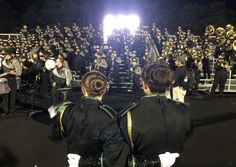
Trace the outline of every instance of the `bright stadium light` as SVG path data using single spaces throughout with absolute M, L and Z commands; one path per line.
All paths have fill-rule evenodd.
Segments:
M 115 21 L 115 17 L 111 15 L 107 15 L 104 19 L 103 24 L 104 41 L 108 41 L 107 40 L 110 35 L 112 35 L 112 33 L 115 27 L 114 28 L 115 23 L 114 25 Z
M 122 29 L 126 28 L 127 24 L 127 17 L 124 15 L 118 15 L 117 17 L 116 15 L 115 22 L 115 28 L 119 30 Z
M 129 15 L 127 19 L 128 26 L 127 24 L 128 27 L 127 27 L 131 33 L 133 36 L 139 27 L 140 25 L 140 20 L 138 16 L 136 15 Z
M 117 30 L 128 29 L 131 33 L 133 36 L 139 27 L 140 25 L 140 20 L 139 16 L 133 14 L 126 16 L 121 14 L 116 16 L 111 15 L 107 15 L 104 19 L 103 24 L 104 42 L 107 42 L 109 36 L 113 34 L 112 33 L 116 28 Z

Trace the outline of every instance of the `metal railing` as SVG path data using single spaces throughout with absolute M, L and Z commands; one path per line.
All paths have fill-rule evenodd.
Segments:
M 17 37 L 21 34 L 15 33 L 17 34 L 9 33 L 0 33 L 0 39 L 7 40 L 12 39 L 12 37 Z

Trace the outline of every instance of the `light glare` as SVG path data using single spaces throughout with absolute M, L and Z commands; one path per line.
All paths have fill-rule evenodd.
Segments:
M 119 30 L 126 29 L 126 28 L 130 31 L 133 36 L 139 27 L 140 25 L 140 18 L 136 15 L 132 14 L 127 16 L 121 14 L 116 16 L 111 15 L 107 15 L 104 19 L 103 24 L 104 42 L 107 42 L 109 36 L 111 36 L 113 31 L 116 29 Z

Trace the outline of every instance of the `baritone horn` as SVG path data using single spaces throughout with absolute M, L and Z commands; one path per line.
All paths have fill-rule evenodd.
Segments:
M 226 35 L 227 39 L 233 40 L 236 36 L 236 33 L 232 30 L 228 30 L 230 31 L 227 31 Z
M 227 32 L 231 30 L 234 30 L 234 26 L 230 24 L 227 24 L 225 28 L 225 29 Z
M 226 33 L 224 28 L 223 27 L 219 27 L 215 30 L 215 34 L 219 37 L 223 37 L 225 34 Z
M 209 35 L 213 35 L 215 33 L 215 29 L 213 25 L 208 25 L 205 30 L 205 32 L 209 34 Z

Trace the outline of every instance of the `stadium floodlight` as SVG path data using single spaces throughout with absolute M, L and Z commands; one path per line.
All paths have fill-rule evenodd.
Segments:
M 104 41 L 108 41 L 107 40 L 110 35 L 112 35 L 112 33 L 115 27 L 114 28 L 115 24 L 115 17 L 111 15 L 107 15 L 104 19 L 103 24 L 103 29 L 104 33 L 103 31 L 104 37 Z
M 125 29 L 126 28 L 128 23 L 127 22 L 127 17 L 124 15 L 119 15 L 115 17 L 115 29 L 121 30 L 119 29 Z
M 112 33 L 116 28 L 117 30 L 128 29 L 130 31 L 133 36 L 138 28 L 139 28 L 140 24 L 140 20 L 139 16 L 135 15 L 136 14 L 124 15 L 121 14 L 116 16 L 110 15 L 108 15 L 104 18 L 103 23 L 104 42 L 107 42 L 108 37 L 113 34 Z
M 140 25 L 140 18 L 136 15 L 129 15 L 127 18 L 127 23 L 128 23 L 127 27 L 131 33 L 133 36 L 139 27 Z

